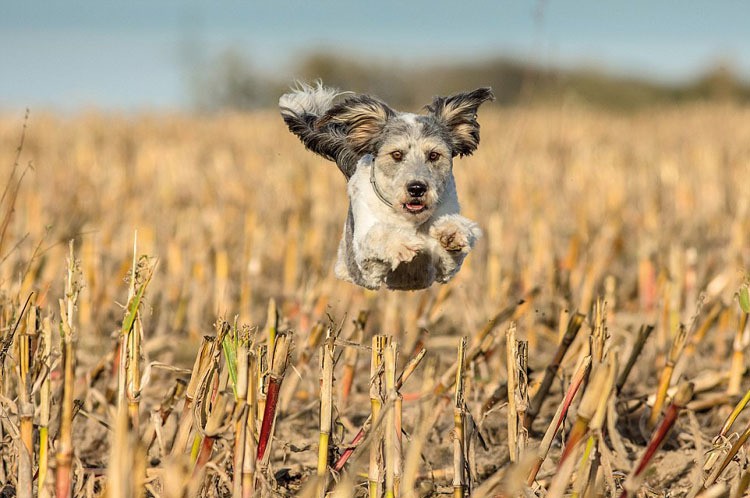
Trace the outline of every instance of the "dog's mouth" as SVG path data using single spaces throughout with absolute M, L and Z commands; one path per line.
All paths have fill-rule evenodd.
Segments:
M 402 204 L 405 211 L 411 214 L 418 214 L 423 212 L 427 210 L 428 206 L 420 199 L 412 199 Z

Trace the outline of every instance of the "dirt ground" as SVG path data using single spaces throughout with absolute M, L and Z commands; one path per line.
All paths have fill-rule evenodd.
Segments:
M 74 496 L 114 494 L 113 458 L 132 454 L 133 483 L 142 465 L 148 496 L 232 496 L 235 419 L 242 406 L 232 395 L 232 381 L 219 381 L 228 361 L 218 353 L 215 380 L 221 387 L 194 417 L 200 427 L 222 397 L 228 403 L 202 474 L 195 477 L 197 450 L 171 451 L 185 395 L 166 400 L 170 389 L 188 381 L 203 335 L 215 335 L 218 318 L 248 326 L 257 345 L 267 341 L 269 299 L 278 305 L 278 331 L 294 333 L 283 390 L 294 375 L 299 379 L 286 409 L 276 420 L 269 466 L 260 490 L 271 496 L 313 496 L 318 455 L 320 395 L 320 345 L 308 342 L 315 323 L 340 331 L 335 351 L 332 442 L 328 462 L 331 468 L 370 414 L 370 338 L 378 333 L 392 336 L 399 346 L 398 372 L 423 346 L 428 353 L 403 387 L 403 458 L 412 445 L 421 445 L 414 489 L 402 489 L 402 495 L 435 496 L 454 494 L 454 447 L 453 386 L 436 396 L 434 388 L 456 362 L 459 339 L 467 336 L 469 353 L 488 340 L 465 366 L 465 384 L 466 436 L 467 493 L 477 496 L 619 496 L 656 430 L 648 421 L 666 365 L 674 363 L 669 387 L 693 381 L 694 392 L 637 487 L 638 496 L 695 496 L 745 429 L 749 416 L 743 411 L 723 438 L 716 438 L 726 418 L 749 387 L 745 355 L 750 338 L 736 295 L 747 283 L 750 255 L 747 180 L 750 173 L 750 109 L 716 105 L 655 109 L 634 114 L 611 114 L 579 108 L 489 109 L 480 113 L 482 140 L 477 154 L 454 163 L 463 213 L 478 222 L 485 233 L 454 282 L 419 292 L 364 291 L 331 276 L 347 203 L 344 180 L 334 166 L 304 150 L 274 112 L 201 118 L 185 116 L 31 115 L 18 161 L 15 157 L 24 120 L 12 115 L 0 119 L 0 171 L 10 187 L 2 202 L 3 230 L 0 242 L 0 288 L 2 292 L 1 335 L 9 353 L 2 364 L 0 474 L 4 497 L 18 491 L 18 345 L 12 332 L 32 291 L 40 319 L 47 317 L 59 336 L 69 240 L 73 241 L 79 292 L 73 318 L 77 359 L 74 425 Z M 155 268 L 139 312 L 143 338 L 138 444 L 122 446 L 117 438 L 117 346 L 126 306 L 136 230 L 136 253 L 150 256 Z M 517 462 L 509 462 L 506 333 L 513 322 L 517 339 L 528 343 L 528 396 L 535 399 L 574 312 L 584 314 L 581 327 L 561 361 Z M 576 366 L 590 355 L 592 364 L 532 485 L 524 485 L 538 447 L 570 384 Z M 607 388 L 588 397 L 602 402 L 606 414 L 573 450 L 567 468 L 561 460 L 587 393 L 605 371 L 612 376 Z M 343 473 L 329 472 L 329 490 L 345 495 L 367 496 L 368 448 L 354 452 Z M 706 496 L 735 496 L 748 474 L 746 449 L 740 445 Z M 47 364 L 52 385 L 51 455 L 58 452 L 62 389 L 61 348 L 56 341 Z M 614 388 L 643 325 L 655 327 L 618 394 Z M 347 351 L 357 350 L 353 390 L 344 404 L 341 392 Z M 39 450 L 39 392 L 34 390 L 34 454 Z M 357 337 L 353 321 L 362 309 L 370 312 L 362 337 Z M 54 484 L 54 460 L 44 488 Z M 673 389 L 659 411 L 669 412 Z M 207 440 L 199 430 L 196 446 Z M 527 399 L 514 397 L 523 410 Z M 382 424 L 375 435 L 390 433 Z

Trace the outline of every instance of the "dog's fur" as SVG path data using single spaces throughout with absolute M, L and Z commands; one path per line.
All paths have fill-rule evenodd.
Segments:
M 370 289 L 378 289 L 383 283 L 390 289 L 411 290 L 427 288 L 435 281 L 446 283 L 457 273 L 481 232 L 476 223 L 460 215 L 455 183 L 452 171 L 454 157 L 472 154 L 479 144 L 479 125 L 476 120 L 477 109 L 483 102 L 494 99 L 492 91 L 487 87 L 448 97 L 436 97 L 423 115 L 397 112 L 381 101 L 366 95 L 340 94 L 319 84 L 313 86 L 302 84 L 279 99 L 281 114 L 291 132 L 298 136 L 307 148 L 336 163 L 347 179 L 350 204 L 335 268 L 336 277 Z

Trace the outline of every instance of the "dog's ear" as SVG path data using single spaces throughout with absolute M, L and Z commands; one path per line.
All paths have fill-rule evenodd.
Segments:
M 462 93 L 447 97 L 436 97 L 431 104 L 427 106 L 428 112 L 432 114 L 435 119 L 447 128 L 451 143 L 453 156 L 471 155 L 476 149 L 479 143 L 479 125 L 476 118 L 478 107 L 484 102 L 494 100 L 494 94 L 490 88 L 480 88 L 471 92 Z
M 331 108 L 320 118 L 316 124 L 317 129 L 322 130 L 328 128 L 332 134 L 344 134 L 347 149 L 356 155 L 372 152 L 389 118 L 395 115 L 394 111 L 384 103 L 372 97 L 365 95 L 359 95 L 349 98 Z
M 382 102 L 366 95 L 352 96 L 337 104 L 333 103 L 336 97 L 344 94 L 322 86 L 319 81 L 315 86 L 301 83 L 291 92 L 282 96 L 279 102 L 282 116 L 290 131 L 299 137 L 307 148 L 328 159 L 334 161 L 348 179 L 355 171 L 357 162 L 364 153 L 373 152 L 375 145 L 386 122 L 395 112 Z
M 279 103 L 282 117 L 292 133 L 299 137 L 306 147 L 312 151 L 330 160 L 335 161 L 339 152 L 343 145 L 341 138 L 318 130 L 317 122 L 327 111 L 333 107 L 333 101 L 340 94 L 337 90 L 325 87 L 319 82 L 313 86 L 299 81 L 296 87 L 290 92 L 281 96 Z

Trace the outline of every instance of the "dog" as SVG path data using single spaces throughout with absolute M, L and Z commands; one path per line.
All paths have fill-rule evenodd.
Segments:
M 436 97 L 421 114 L 398 112 L 374 97 L 350 92 L 340 93 L 319 83 L 314 85 L 302 84 L 280 97 L 279 104 L 282 116 L 290 131 L 298 137 L 308 149 L 336 163 L 347 180 L 347 189 L 350 203 L 334 269 L 336 277 L 369 289 L 378 289 L 383 285 L 392 290 L 415 290 L 427 288 L 436 282 L 446 283 L 456 275 L 481 233 L 476 223 L 460 215 L 453 170 L 453 158 L 472 155 L 479 143 L 478 106 L 495 98 L 490 87 L 445 97 Z

